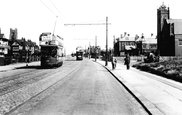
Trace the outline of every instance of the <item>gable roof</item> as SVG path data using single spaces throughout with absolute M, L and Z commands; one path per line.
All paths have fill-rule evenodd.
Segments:
M 13 42 L 17 42 L 20 46 L 23 46 L 23 40 L 17 39 Z
M 174 24 L 174 34 L 182 34 L 182 19 L 167 19 L 167 23 L 170 24 Z

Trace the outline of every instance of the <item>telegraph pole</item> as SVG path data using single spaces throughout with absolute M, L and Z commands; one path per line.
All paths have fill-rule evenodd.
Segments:
M 54 36 L 55 30 L 55 29 L 57 21 L 58 16 L 56 16 L 56 19 L 54 27 L 53 34 Z
M 105 66 L 109 65 L 108 64 L 108 17 L 106 17 L 106 55 L 105 59 L 106 57 Z
M 108 64 L 108 25 L 110 25 L 110 23 L 108 23 L 108 17 L 106 17 L 106 23 L 94 23 L 80 24 L 82 23 L 78 24 L 64 24 L 65 26 L 72 25 L 73 26 L 80 25 L 84 26 L 82 25 L 106 25 L 106 57 L 105 66 L 109 65 Z
M 89 43 L 89 60 L 90 58 L 91 52 L 90 47 L 91 49 L 90 45 L 90 41 Z
M 97 36 L 95 36 L 95 62 L 97 59 Z

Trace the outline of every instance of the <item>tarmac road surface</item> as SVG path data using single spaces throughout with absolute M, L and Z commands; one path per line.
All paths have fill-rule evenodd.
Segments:
M 81 63 L 82 63 L 79 69 L 65 77 L 68 78 L 62 82 L 59 88 L 56 90 L 50 95 L 46 97 L 41 100 L 35 105 L 31 107 L 31 109 L 26 106 L 26 105 L 21 108 L 22 111 L 26 111 L 27 112 L 22 112 L 22 114 L 27 115 L 146 115 L 147 113 L 142 107 L 126 90 L 104 67 L 99 64 L 94 62 L 94 61 L 88 59 L 84 59 Z M 26 104 L 30 103 L 32 102 L 26 102 L 28 103 Z M 61 72 L 60 75 L 61 77 Z M 27 109 L 28 111 L 25 110 Z

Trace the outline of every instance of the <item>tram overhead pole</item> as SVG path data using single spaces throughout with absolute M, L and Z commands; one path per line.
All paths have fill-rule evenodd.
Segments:
M 106 25 L 106 52 L 105 57 L 106 55 L 105 60 L 105 66 L 109 65 L 108 64 L 108 25 L 112 24 L 110 23 L 108 23 L 108 17 L 106 17 L 106 23 L 79 23 L 75 24 L 77 23 L 73 24 L 75 23 L 69 24 L 64 24 L 64 26 L 82 26 L 95 25 Z

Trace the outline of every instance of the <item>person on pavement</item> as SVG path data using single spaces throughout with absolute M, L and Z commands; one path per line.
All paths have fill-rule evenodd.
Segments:
M 111 57 L 112 69 L 115 69 L 116 68 L 116 64 L 117 62 L 116 58 L 112 57 L 114 56 L 112 54 Z
M 124 63 L 129 71 L 130 67 L 130 57 L 128 53 L 127 53 L 125 58 L 124 59 Z

